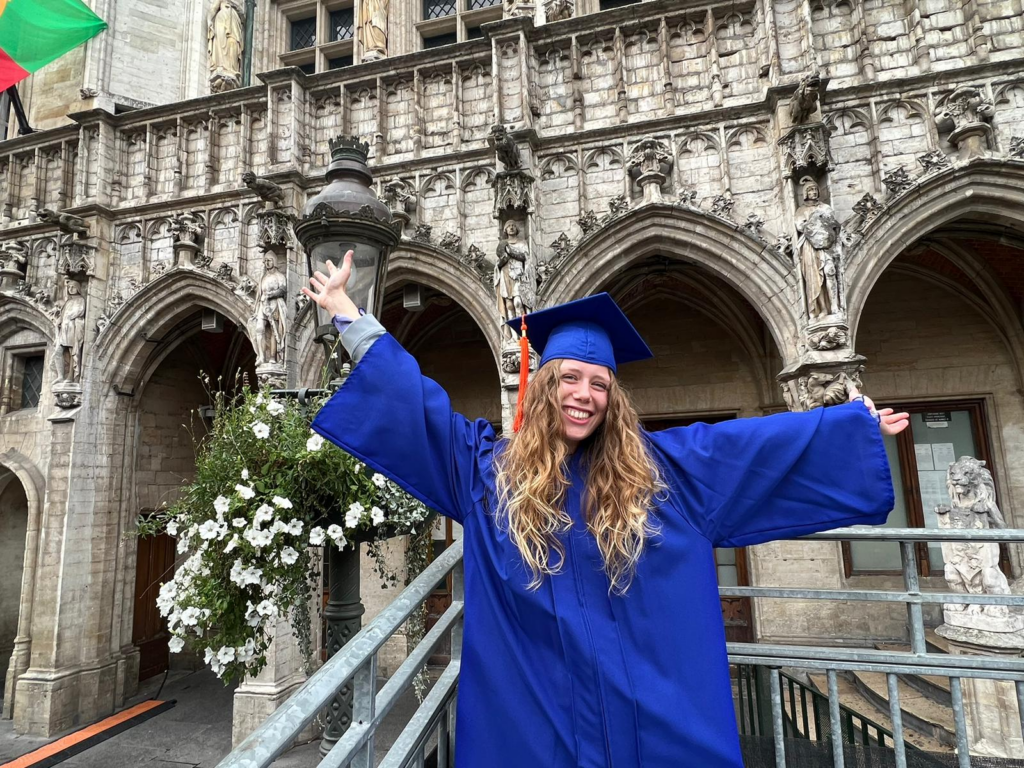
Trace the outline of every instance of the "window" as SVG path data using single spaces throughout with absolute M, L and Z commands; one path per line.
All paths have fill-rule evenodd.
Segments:
M 983 401 L 948 401 L 946 402 L 890 406 L 910 413 L 910 426 L 899 435 L 884 437 L 895 493 L 895 506 L 885 525 L 890 528 L 907 527 L 939 528 L 935 507 L 951 503 L 945 486 L 948 465 L 964 455 L 986 461 L 988 469 L 997 475 L 989 454 Z M 843 547 L 846 574 L 901 573 L 900 544 L 892 542 L 844 542 Z M 941 576 L 944 568 L 941 545 L 936 542 L 915 544 L 920 576 Z
M 441 34 L 423 38 L 423 46 L 425 49 L 438 47 L 457 43 L 458 42 L 456 33 L 452 32 L 452 33 Z
M 316 42 L 316 15 L 307 18 L 291 20 L 291 27 L 290 50 L 294 51 L 300 50 L 314 46 Z
M 478 39 L 483 38 L 483 29 L 479 26 L 467 28 L 467 39 Z
M 329 40 L 333 41 L 348 40 L 354 37 L 355 22 L 354 19 L 354 7 L 349 7 L 330 12 Z
M 600 10 L 603 11 L 621 7 L 633 4 L 640 2 L 640 0 L 600 0 Z
M 450 16 L 456 14 L 456 0 L 424 0 L 423 13 L 423 20 L 429 20 Z
M 21 399 L 20 408 L 25 409 L 38 407 L 40 400 L 44 371 L 44 355 L 35 355 L 22 358 L 23 364 L 21 382 Z
M 338 69 L 344 67 L 351 66 L 353 63 L 353 56 L 342 56 L 334 58 L 328 60 L 328 68 L 331 70 Z
M 466 0 L 466 10 L 475 10 L 500 5 L 501 0 Z

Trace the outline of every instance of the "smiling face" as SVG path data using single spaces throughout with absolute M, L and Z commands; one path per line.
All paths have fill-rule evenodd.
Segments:
M 575 450 L 579 443 L 589 437 L 603 422 L 607 413 L 609 392 L 612 373 L 604 366 L 567 359 L 560 363 L 559 399 L 565 438 L 571 450 Z

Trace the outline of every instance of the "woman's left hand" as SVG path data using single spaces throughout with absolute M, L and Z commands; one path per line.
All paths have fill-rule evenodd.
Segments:
M 909 414 L 904 412 L 897 413 L 891 408 L 884 408 L 880 410 L 876 410 L 873 402 L 869 397 L 862 395 L 856 387 L 848 384 L 849 402 L 861 401 L 869 410 L 873 416 L 877 416 L 881 432 L 885 435 L 895 435 L 903 431 L 909 424 Z

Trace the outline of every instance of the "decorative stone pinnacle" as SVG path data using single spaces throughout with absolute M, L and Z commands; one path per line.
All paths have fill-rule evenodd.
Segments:
M 360 140 L 357 136 L 340 136 L 328 140 L 331 153 L 331 158 L 332 162 L 348 159 L 363 163 L 367 162 L 369 150 L 369 143 Z

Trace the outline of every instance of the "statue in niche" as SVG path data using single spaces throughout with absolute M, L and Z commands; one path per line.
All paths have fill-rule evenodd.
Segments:
M 961 458 L 949 466 L 947 474 L 947 490 L 952 503 L 936 507 L 940 528 L 977 529 L 1006 528 L 1006 523 L 996 503 L 993 477 L 983 462 L 969 456 Z M 992 542 L 943 542 L 941 548 L 945 563 L 944 576 L 951 591 L 959 593 L 1009 595 L 1011 591 L 1007 580 L 999 567 L 999 544 Z M 1014 632 L 1024 628 L 1024 616 L 1004 605 L 943 604 L 945 624 L 994 632 Z
M 210 90 L 215 93 L 229 90 L 239 87 L 242 77 L 242 57 L 244 45 L 244 36 L 241 12 L 239 6 L 232 0 L 214 0 L 208 18 L 208 58 Z
M 252 318 L 255 347 L 259 365 L 281 365 L 284 361 L 284 351 L 286 328 L 286 311 L 287 284 L 285 275 L 278 269 L 273 251 L 267 251 L 264 255 L 264 273 L 256 288 Z
M 843 260 L 841 226 L 832 208 L 820 200 L 820 191 L 817 182 L 809 176 L 801 180 L 802 202 L 796 213 L 795 219 L 798 236 L 797 245 L 798 259 L 803 279 L 807 313 L 812 322 L 826 318 L 841 316 L 845 309 L 845 287 L 843 283 Z
M 387 56 L 388 34 L 388 12 L 389 0 L 362 0 L 360 4 L 359 33 L 359 38 L 362 49 L 362 61 L 368 61 L 379 59 Z
M 81 282 L 71 278 L 65 278 L 66 299 L 60 309 L 56 346 L 57 384 L 64 383 L 78 384 L 81 380 L 81 368 L 85 329 L 86 302 L 81 293 Z
M 520 232 L 519 225 L 512 219 L 505 223 L 502 236 L 497 247 L 497 263 L 495 267 L 493 280 L 498 300 L 499 311 L 503 320 L 510 320 L 532 311 L 534 303 L 529 271 L 529 250 L 527 245 L 519 239 Z M 503 342 L 512 343 L 516 341 L 515 332 L 502 321 L 501 327 Z

